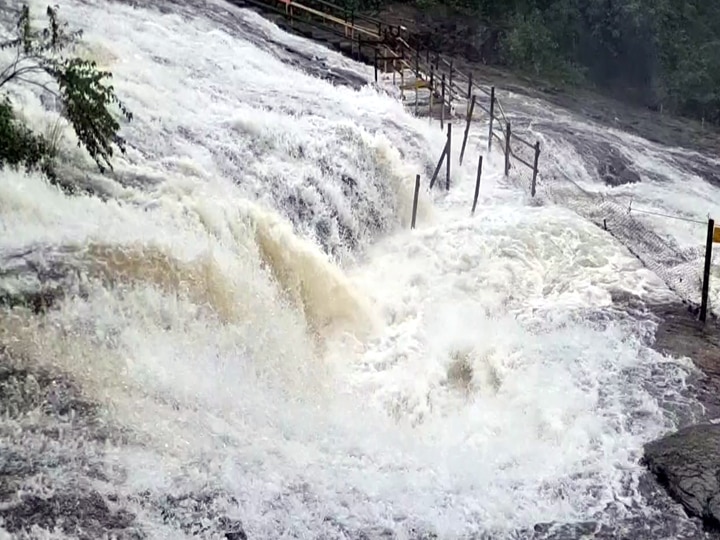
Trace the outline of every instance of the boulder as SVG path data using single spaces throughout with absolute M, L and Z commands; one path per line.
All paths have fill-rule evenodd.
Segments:
M 714 528 L 720 528 L 720 425 L 710 424 L 701 424 L 685 428 L 675 433 L 645 445 L 644 462 L 650 470 L 666 488 L 672 497 L 679 501 L 689 514 L 699 517 L 708 525 Z

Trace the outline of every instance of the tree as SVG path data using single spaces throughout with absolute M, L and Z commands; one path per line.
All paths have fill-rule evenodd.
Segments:
M 101 170 L 112 169 L 111 160 L 115 147 L 125 153 L 125 141 L 119 134 L 121 117 L 131 122 L 133 115 L 115 94 L 113 86 L 107 83 L 113 74 L 99 69 L 95 62 L 63 54 L 72 51 L 82 36 L 82 31 L 69 31 L 67 23 L 59 23 L 57 8 L 47 7 L 47 27 L 37 30 L 32 27 L 30 8 L 25 4 L 16 23 L 16 35 L 11 39 L 0 43 L 0 50 L 15 50 L 15 59 L 0 72 L 0 91 L 12 84 L 25 84 L 39 87 L 56 98 L 61 106 L 61 114 L 69 121 L 78 137 L 78 145 L 85 148 Z M 44 137 L 29 130 L 14 114 L 9 96 L 5 95 L 0 101 L 0 168 L 6 165 L 16 168 L 23 165 L 29 170 L 38 169 L 46 173 L 52 182 L 57 181 L 53 166 L 53 149 Z

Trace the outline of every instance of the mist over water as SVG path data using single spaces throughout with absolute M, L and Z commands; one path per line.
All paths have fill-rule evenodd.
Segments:
M 116 529 L 160 539 L 220 535 L 237 520 L 250 538 L 418 537 L 431 531 L 446 539 L 475 534 L 501 538 L 540 523 L 594 521 L 613 525 L 639 513 L 662 522 L 639 494 L 641 444 L 668 431 L 697 406 L 681 395 L 692 364 L 663 356 L 649 348 L 656 323 L 632 317 L 612 300 L 620 293 L 665 302 L 675 295 L 611 236 L 559 205 L 531 206 L 513 179 L 503 179 L 501 159 L 488 157 L 477 214 L 469 217 L 476 155 L 487 145 L 483 134 L 471 133 L 465 166 L 454 169 L 451 193 L 422 193 L 417 230 L 408 231 L 414 174 L 431 172 L 445 137 L 436 124 L 410 116 L 397 101 L 370 88 L 340 87 L 316 76 L 297 59 L 323 55 L 324 64 L 370 80 L 368 68 L 283 33 L 257 15 L 214 2 L 194 2 L 192 12 L 120 3 L 61 1 L 60 16 L 85 30 L 86 54 L 114 73 L 116 90 L 137 117 L 123 129 L 130 151 L 116 160 L 116 176 L 99 177 L 65 126 L 61 147 L 71 174 L 104 195 L 67 197 L 35 175 L 0 172 L 0 252 L 4 262 L 3 287 L 14 291 L 56 286 L 65 294 L 44 316 L 18 307 L 0 314 L 1 360 L 17 372 L 50 373 L 70 386 L 51 395 L 77 395 L 88 415 L 49 417 L 41 396 L 47 382 L 39 375 L 6 384 L 14 404 L 0 419 L 0 454 L 17 466 L 7 495 L 10 506 L 23 494 L 47 498 L 66 493 L 97 494 L 116 512 Z M 27 121 L 41 129 L 49 116 L 33 88 L 15 92 Z M 78 536 L 38 523 L 34 534 Z M 568 167 L 583 168 L 575 155 Z

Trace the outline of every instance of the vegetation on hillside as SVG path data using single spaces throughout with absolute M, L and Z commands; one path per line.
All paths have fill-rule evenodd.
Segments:
M 720 3 L 706 0 L 507 0 L 468 0 L 477 4 L 474 8 L 497 20 L 508 18 L 509 24 L 503 47 L 508 61 L 519 66 L 536 70 L 557 69 L 582 76 L 599 85 L 621 91 L 637 92 L 652 104 L 720 124 Z
M 59 23 L 56 8 L 47 7 L 47 26 L 40 29 L 33 28 L 29 6 L 25 5 L 21 9 L 17 22 L 15 35 L 9 40 L 0 42 L 0 50 L 13 52 L 11 61 L 0 70 L 0 167 L 24 168 L 29 171 L 36 170 L 44 172 L 52 182 L 70 188 L 57 180 L 55 169 L 57 146 L 51 137 L 35 132 L 28 127 L 17 114 L 7 90 L 13 84 L 30 85 L 38 88 L 46 95 L 54 98 L 62 115 L 74 129 L 80 146 L 85 148 L 101 170 L 112 169 L 111 160 L 115 148 L 125 152 L 125 142 L 119 134 L 120 119 L 131 120 L 132 114 L 117 97 L 112 86 L 107 83 L 112 73 L 98 69 L 96 63 L 71 55 L 82 35 L 80 31 L 69 31 L 66 24 Z
M 712 0 L 437 0 L 442 4 L 458 9 L 493 30 L 485 34 L 495 41 L 492 45 L 497 54 L 489 59 L 542 77 L 559 79 L 569 83 L 586 82 L 611 91 L 617 95 L 650 106 L 720 124 L 720 2 Z M 415 0 L 418 6 L 427 7 L 430 0 Z

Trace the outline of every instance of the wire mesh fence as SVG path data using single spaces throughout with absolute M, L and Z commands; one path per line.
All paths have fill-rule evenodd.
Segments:
M 678 216 L 667 215 L 657 212 L 633 208 L 631 203 L 627 204 L 601 193 L 590 192 L 569 178 L 560 176 L 546 170 L 540 172 L 537 182 L 537 195 L 534 199 L 536 204 L 552 203 L 569 209 L 605 230 L 621 243 L 650 270 L 684 301 L 696 306 L 700 304 L 705 253 L 704 242 L 707 223 Z M 697 247 L 683 248 L 671 237 L 659 234 L 643 221 L 643 215 L 652 215 L 662 219 L 691 221 L 697 225 Z M 515 168 L 511 173 L 512 180 L 526 192 L 530 193 L 532 180 L 529 172 L 522 168 Z M 519 145 L 512 150 L 527 157 L 530 150 Z

